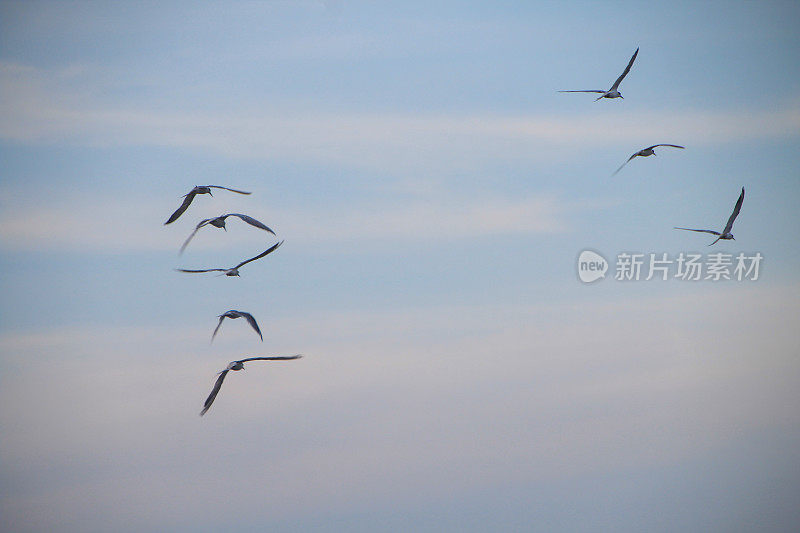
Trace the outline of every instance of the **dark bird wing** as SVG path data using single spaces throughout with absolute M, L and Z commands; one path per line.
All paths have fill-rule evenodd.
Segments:
M 712 230 L 700 229 L 692 229 L 688 228 L 674 227 L 674 229 L 686 230 L 690 231 L 707 233 L 720 236 L 720 233 Z
M 730 232 L 733 224 L 739 213 L 742 205 L 745 193 L 744 186 L 737 201 L 733 211 L 722 233 L 726 234 Z
M 254 317 L 249 313 L 239 311 L 240 315 L 246 318 L 247 321 L 251 326 L 259 335 L 263 342 L 263 337 L 259 327 Z
M 637 49 L 631 58 L 628 64 L 622 74 L 617 79 L 612 86 L 610 90 L 617 90 L 621 82 L 626 76 L 629 72 L 638 54 L 639 49 L 637 46 Z
M 271 253 L 277 249 L 284 241 L 280 241 L 265 251 L 258 255 L 254 257 L 244 261 L 235 266 L 234 268 L 237 269 L 250 262 L 254 261 L 263 257 Z
M 199 229 L 208 223 L 211 219 L 204 219 L 199 223 L 190 235 L 185 241 L 181 247 L 180 254 L 182 254 L 189 243 L 196 234 Z
M 225 272 L 229 269 L 213 268 L 215 269 L 202 269 L 198 270 L 186 269 L 175 269 L 180 272 L 192 273 L 196 273 L 211 272 L 216 271 Z
M 184 196 L 183 202 L 179 208 L 174 212 L 164 224 L 169 224 L 173 222 L 179 218 L 186 210 L 189 206 L 193 200 L 197 193 L 193 190 Z
M 255 357 L 243 359 L 236 362 L 243 363 L 250 361 L 259 360 L 292 360 L 301 358 L 303 356 L 298 354 L 299 355 L 285 356 L 281 356 L 259 357 Z
M 645 149 L 645 150 L 652 149 L 656 147 L 662 146 L 673 147 L 681 149 L 686 149 L 684 148 L 686 147 L 677 145 L 669 144 L 657 144 L 646 148 Z
M 212 343 L 217 333 L 220 328 L 223 321 L 225 317 L 225 315 L 224 314 L 219 316 L 219 321 L 212 335 L 211 341 Z
M 557 92 L 581 92 L 596 93 L 600 93 L 604 94 L 608 91 L 602 90 L 560 90 Z
M 200 414 L 201 417 L 206 413 L 213 403 L 221 388 L 223 382 L 229 370 L 227 369 L 220 372 L 218 377 L 211 392 L 205 401 L 204 406 Z
M 193 230 L 193 231 L 181 246 L 179 254 L 180 255 L 182 254 L 189 243 L 198 231 L 199 227 L 198 227 Z
M 638 155 L 638 152 L 634 154 L 613 173 L 612 176 L 617 174 L 625 165 Z
M 231 213 L 225 216 L 235 216 L 239 218 L 245 222 L 253 226 L 267 231 L 275 235 L 274 231 L 259 221 L 247 215 L 235 213 Z
M 229 191 L 247 195 L 251 194 L 251 192 L 247 192 L 239 190 L 233 189 L 227 187 L 214 185 L 206 185 L 206 187 L 213 188 L 217 188 L 224 189 Z

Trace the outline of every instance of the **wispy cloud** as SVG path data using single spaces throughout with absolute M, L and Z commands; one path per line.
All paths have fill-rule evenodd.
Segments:
M 0 138 L 22 142 L 60 142 L 95 145 L 152 145 L 207 150 L 230 157 L 313 160 L 375 170 L 389 167 L 406 172 L 440 168 L 456 171 L 487 161 L 508 158 L 535 160 L 548 158 L 552 148 L 603 146 L 627 140 L 634 146 L 657 133 L 658 138 L 678 139 L 685 144 L 718 144 L 763 138 L 796 137 L 800 131 L 800 107 L 794 104 L 766 111 L 735 110 L 718 112 L 692 110 L 643 112 L 623 114 L 597 110 L 582 116 L 558 117 L 544 115 L 514 116 L 491 114 L 465 114 L 449 115 L 391 112 L 381 113 L 312 111 L 297 102 L 239 103 L 226 109 L 170 110 L 125 104 L 96 97 L 97 88 L 87 94 L 70 82 L 69 69 L 51 71 L 5 63 L 0 66 L 0 84 L 4 97 L 0 105 Z
M 569 216 L 579 210 L 598 208 L 596 204 L 585 201 L 567 201 L 551 195 L 541 195 L 528 198 L 472 198 L 438 200 L 418 198 L 399 205 L 395 200 L 385 205 L 379 202 L 281 208 L 247 210 L 249 214 L 271 226 L 281 235 L 290 235 L 295 242 L 313 244 L 395 239 L 422 241 L 436 241 L 494 235 L 548 234 L 570 231 Z M 234 200 L 223 198 L 216 199 L 213 213 L 204 205 L 167 228 L 161 224 L 181 199 L 176 197 L 171 204 L 146 198 L 124 198 L 87 195 L 56 198 L 32 197 L 25 201 L 17 195 L 14 202 L 0 202 L 0 250 L 54 250 L 124 252 L 143 250 L 177 250 L 201 216 L 210 216 L 225 212 L 239 212 Z M 190 245 L 193 250 L 236 246 L 252 241 L 254 229 L 234 221 L 225 236 L 212 227 L 201 229 Z

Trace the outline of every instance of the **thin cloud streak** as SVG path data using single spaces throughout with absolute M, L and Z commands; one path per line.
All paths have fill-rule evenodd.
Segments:
M 301 159 L 369 169 L 397 168 L 402 171 L 437 168 L 459 171 L 480 162 L 508 158 L 527 160 L 547 159 L 553 147 L 580 146 L 609 146 L 628 142 L 635 145 L 657 133 L 658 138 L 675 138 L 686 144 L 721 144 L 769 138 L 796 137 L 800 132 L 800 105 L 790 103 L 780 110 L 710 112 L 693 110 L 674 112 L 669 110 L 622 114 L 606 110 L 571 117 L 531 116 L 484 114 L 448 115 L 403 113 L 312 112 L 296 104 L 246 105 L 226 111 L 214 110 L 182 111 L 148 108 L 132 108 L 122 103 L 97 104 L 98 98 L 85 96 L 67 82 L 69 70 L 51 72 L 5 63 L 0 68 L 0 84 L 4 97 L 0 105 L 0 138 L 22 143 L 67 143 L 96 146 L 149 145 L 205 150 L 233 158 L 270 159 Z
M 263 213 L 252 209 L 248 213 L 260 220 L 266 220 L 280 235 L 290 235 L 294 242 L 312 244 L 384 240 L 388 239 L 437 241 L 496 235 L 550 234 L 569 231 L 570 213 L 593 208 L 590 202 L 570 202 L 547 195 L 523 199 L 495 198 L 474 198 L 444 203 L 419 199 L 400 206 L 393 202 L 383 207 L 374 203 L 357 205 L 273 209 Z M 197 213 L 165 229 L 162 220 L 171 207 L 143 199 L 91 198 L 81 197 L 66 203 L 63 198 L 51 203 L 38 198 L 30 200 L 45 204 L 40 207 L 26 205 L 18 200 L 12 205 L 4 204 L 0 220 L 0 249 L 11 251 L 53 250 L 123 252 L 158 250 L 177 250 L 196 224 Z M 215 248 L 239 246 L 254 239 L 251 228 L 235 226 L 227 232 L 212 230 L 197 235 L 192 244 L 193 251 Z M 224 199 L 214 204 L 214 215 L 236 205 L 232 200 Z M 207 205 L 203 213 L 211 213 Z

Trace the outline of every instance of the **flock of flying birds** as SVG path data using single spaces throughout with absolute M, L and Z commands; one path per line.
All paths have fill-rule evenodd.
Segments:
M 298 359 L 301 355 L 284 356 L 252 357 L 230 362 L 226 368 L 219 373 L 211 392 L 205 401 L 200 416 L 204 415 L 214 402 L 229 371 L 238 371 L 244 369 L 244 363 L 251 361 L 279 361 Z M 263 223 L 247 215 L 236 213 L 227 213 L 214 218 L 201 220 L 180 248 L 180 255 L 184 252 L 189 243 L 201 228 L 209 225 L 227 231 L 226 220 L 230 217 L 235 217 L 252 226 L 265 231 L 275 236 L 275 232 Z M 208 194 L 213 196 L 211 189 L 222 189 L 247 196 L 252 193 L 215 185 L 205 186 L 196 186 L 184 196 L 183 202 L 164 224 L 167 225 L 177 220 L 188 208 L 198 194 Z M 265 257 L 276 250 L 284 241 L 280 241 L 254 257 L 245 260 L 230 268 L 215 268 L 194 270 L 186 269 L 176 269 L 181 272 L 192 273 L 218 272 L 226 276 L 240 276 L 239 269 L 249 263 Z M 212 343 L 220 328 L 225 318 L 233 319 L 244 318 L 263 342 L 263 336 L 256 320 L 249 312 L 234 310 L 229 310 L 218 316 L 219 320 L 211 338 Z
M 259 360 L 288 360 L 299 359 L 301 355 L 286 356 L 252 357 L 230 362 L 227 367 L 219 373 L 211 392 L 205 402 L 200 415 L 205 414 L 214 402 L 229 371 L 244 370 L 244 363 Z M 238 213 L 227 213 L 214 218 L 201 220 L 180 248 L 181 255 L 200 229 L 207 226 L 213 226 L 227 231 L 226 220 L 230 217 L 235 217 L 252 226 L 275 235 L 274 231 L 261 222 L 247 215 Z M 216 185 L 205 186 L 196 186 L 185 195 L 182 203 L 164 224 L 170 224 L 179 218 L 188 208 L 198 194 L 207 194 L 213 196 L 212 189 L 222 189 L 247 196 L 252 193 Z M 718 236 L 709 246 L 721 240 L 730 240 L 735 238 L 731 232 L 733 224 L 741 209 L 745 192 L 743 187 L 734 208 L 722 232 L 712 230 L 675 227 L 675 229 L 707 233 Z M 231 268 L 214 268 L 193 270 L 189 269 L 177 269 L 181 272 L 190 273 L 220 272 L 224 276 L 240 276 L 239 269 L 245 265 L 273 253 L 284 241 L 279 241 L 260 254 L 240 262 Z M 619 91 L 620 84 L 630 71 L 639 53 L 638 47 L 622 73 L 608 90 L 570 90 L 558 92 L 584 92 L 601 94 L 595 101 L 605 98 L 624 98 Z M 249 312 L 230 310 L 218 316 L 219 321 L 212 335 L 212 343 L 225 318 L 235 319 L 244 317 L 263 342 L 263 337 L 256 320 Z M 645 157 L 656 155 L 654 149 L 659 147 L 686 148 L 677 144 L 660 143 L 641 149 L 630 156 L 612 175 L 615 175 L 632 160 L 637 157 Z
M 718 236 L 709 246 L 713 245 L 720 240 L 735 240 L 731 232 L 733 224 L 741 209 L 745 193 L 744 186 L 741 191 L 733 211 L 729 218 L 725 227 L 721 232 L 705 229 L 695 229 L 679 227 L 675 227 L 675 229 L 707 233 Z M 630 71 L 633 64 L 637 57 L 639 52 L 638 46 L 635 52 L 634 52 L 623 72 L 608 90 L 566 90 L 557 92 L 578 92 L 599 93 L 600 95 L 595 101 L 605 98 L 613 99 L 616 98 L 624 98 L 619 91 L 620 84 Z M 678 145 L 661 143 L 653 145 L 640 150 L 631 155 L 612 175 L 616 175 L 629 162 L 637 157 L 647 157 L 655 154 L 654 149 L 661 146 L 682 149 L 686 147 Z

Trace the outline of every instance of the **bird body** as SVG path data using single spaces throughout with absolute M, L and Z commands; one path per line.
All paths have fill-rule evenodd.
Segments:
M 648 148 L 644 149 L 636 153 L 636 156 L 647 157 L 647 156 L 656 155 L 654 149 L 653 151 L 653 147 Z
M 182 204 L 168 219 L 164 224 L 166 225 L 171 223 L 178 219 L 189 207 L 196 195 L 201 194 L 208 194 L 213 196 L 211 189 L 214 188 L 223 189 L 240 194 L 248 195 L 252 192 L 247 192 L 216 185 L 208 185 L 204 186 L 196 186 L 186 194 L 183 197 L 184 199 Z
M 219 272 L 230 277 L 236 276 L 236 277 L 240 276 L 238 269 L 246 264 L 261 258 L 275 251 L 283 242 L 282 240 L 260 254 L 252 258 L 246 260 L 233 267 L 227 269 L 223 268 L 203 269 L 175 269 L 181 272 L 190 273 Z
M 744 187 L 742 187 L 741 193 L 736 203 L 733 211 L 728 220 L 725 227 L 721 233 L 713 230 L 676 227 L 674 229 L 686 230 L 689 231 L 709 233 L 717 236 L 717 239 L 707 246 L 711 246 L 720 240 L 735 240 L 733 235 L 731 232 L 733 224 L 741 209 L 745 193 Z
M 238 371 L 244 369 L 244 363 L 247 362 L 257 360 L 292 360 L 301 358 L 303 355 L 295 355 L 291 356 L 254 357 L 230 362 L 224 370 L 220 372 L 210 394 L 204 402 L 204 406 L 200 414 L 201 417 L 206 413 L 213 403 L 221 388 L 223 382 L 226 376 L 229 371 Z
M 558 92 L 580 92 L 597 93 L 602 94 L 595 101 L 605 98 L 611 99 L 618 98 L 624 98 L 619 91 L 619 85 L 629 72 L 638 54 L 639 48 L 637 48 L 623 72 L 616 80 L 609 90 L 563 90 Z
M 217 217 L 213 219 L 205 219 L 206 223 L 218 228 L 224 229 L 226 232 L 225 217 L 228 215 L 222 215 L 224 216 Z
M 235 319 L 244 317 L 250 325 L 259 335 L 263 342 L 263 337 L 259 327 L 254 317 L 249 313 L 236 310 L 230 310 L 218 316 L 219 321 L 212 335 L 211 341 L 213 341 L 225 318 Z

